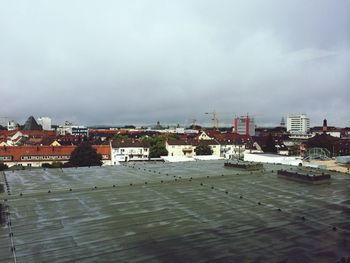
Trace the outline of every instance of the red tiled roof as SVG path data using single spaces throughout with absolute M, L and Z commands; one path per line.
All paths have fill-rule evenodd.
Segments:
M 21 156 L 70 156 L 72 152 L 77 146 L 68 146 L 6 146 L 0 147 L 0 156 L 12 156 L 12 161 L 17 162 L 21 161 Z M 97 152 L 102 155 L 108 155 L 110 160 L 110 149 L 109 145 L 94 145 L 93 148 L 95 148 Z
M 136 141 L 130 140 L 113 140 L 112 143 L 112 147 L 115 148 L 133 147 L 148 148 L 150 147 L 150 144 L 147 142 Z
M 95 150 L 96 148 L 97 153 L 101 154 L 102 155 L 108 155 L 110 160 L 111 148 L 110 150 L 110 145 L 94 145 L 92 146 Z
M 216 140 L 170 140 L 166 143 L 168 143 L 168 145 L 191 145 L 195 146 L 200 145 L 219 145 L 219 142 Z
M 167 145 L 192 145 L 192 142 L 188 140 L 170 140 L 166 142 L 169 144 Z

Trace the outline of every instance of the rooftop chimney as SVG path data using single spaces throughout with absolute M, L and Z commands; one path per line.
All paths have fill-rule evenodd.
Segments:
M 325 118 L 323 121 L 323 130 L 322 128 L 324 134 L 325 133 L 327 132 L 327 121 Z

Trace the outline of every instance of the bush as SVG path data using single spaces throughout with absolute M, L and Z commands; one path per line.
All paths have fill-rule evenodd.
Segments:
M 51 164 L 51 168 L 62 168 L 63 167 L 63 163 L 59 162 L 54 162 Z
M 51 164 L 47 163 L 43 163 L 42 166 L 44 168 L 51 168 Z
M 59 162 L 54 162 L 51 164 L 47 163 L 43 163 L 42 166 L 44 168 L 60 168 L 64 167 L 63 163 Z
M 3 171 L 8 169 L 8 165 L 4 164 L 5 163 L 0 163 L 0 171 Z
M 212 155 L 213 153 L 213 151 L 210 146 L 204 145 L 198 145 L 195 149 L 196 155 Z

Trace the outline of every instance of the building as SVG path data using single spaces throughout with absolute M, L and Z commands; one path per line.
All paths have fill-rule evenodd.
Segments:
M 131 140 L 125 140 L 127 141 L 122 140 L 118 141 L 115 140 L 110 143 L 112 159 L 111 158 L 112 164 L 112 165 L 116 165 L 120 162 L 149 160 L 150 147 L 150 144 L 147 142 L 143 142 Z
M 52 122 L 51 118 L 47 117 L 40 117 L 37 119 L 37 123 L 42 126 L 42 129 L 45 130 L 52 130 Z
M 309 132 L 310 128 L 310 119 L 304 114 L 300 114 L 302 115 L 289 115 L 287 119 L 287 132 L 289 132 L 292 134 L 305 134 Z
M 194 148 L 191 142 L 186 140 L 168 140 L 170 141 L 166 141 L 165 145 L 166 149 L 168 152 L 168 156 L 177 157 L 193 157 L 194 153 Z
M 342 129 L 341 128 L 337 128 L 333 126 L 329 126 L 327 125 L 327 121 L 328 120 L 324 119 L 323 124 L 324 125 L 320 127 L 320 126 L 313 127 L 309 130 L 313 137 L 314 136 L 323 134 L 327 134 L 334 137 L 341 138 L 342 133 Z
M 11 122 L 10 120 L 7 124 L 7 129 L 8 131 L 17 130 L 19 126 L 20 125 L 16 122 L 12 120 Z
M 0 148 L 0 161 L 6 164 L 10 167 L 15 165 L 18 166 L 37 167 L 41 167 L 45 163 L 51 164 L 54 162 L 58 162 L 65 163 L 69 161 L 71 153 L 77 146 L 4 146 Z M 102 159 L 103 165 L 111 165 L 110 145 L 93 145 L 92 147 L 96 149 L 97 153 L 102 154 Z
M 23 130 L 27 131 L 38 130 L 44 130 L 41 128 L 43 127 L 38 124 L 33 116 L 30 116 L 26 121 L 23 127 Z
M 244 135 L 249 136 L 255 136 L 255 125 L 254 118 L 252 118 L 247 115 L 247 116 L 236 117 L 234 120 L 234 134 Z
M 295 166 L 302 166 L 303 164 L 301 157 L 282 156 L 280 155 L 274 154 L 254 153 L 245 153 L 244 156 L 244 161 L 251 162 L 259 162 L 266 163 L 281 164 Z
M 64 125 L 60 125 L 57 129 L 57 133 L 60 135 L 66 135 L 68 134 L 76 136 L 88 136 L 89 134 L 88 128 L 86 126 L 78 125 L 74 125 L 71 123 L 67 122 L 66 121 Z
M 218 157 L 222 156 L 221 155 L 220 143 L 216 140 L 211 140 L 205 139 L 207 140 L 172 140 L 166 141 L 166 142 L 165 146 L 168 152 L 168 156 L 177 157 L 186 157 L 191 158 L 196 155 L 195 148 L 200 145 L 205 145 L 210 147 L 213 151 L 212 155 Z

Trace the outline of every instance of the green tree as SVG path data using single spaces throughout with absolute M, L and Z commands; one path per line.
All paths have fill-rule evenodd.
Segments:
M 158 158 L 161 156 L 166 156 L 168 155 L 168 151 L 166 150 L 165 143 L 165 136 L 163 135 L 159 136 L 153 137 L 148 136 L 144 136 L 140 138 L 141 141 L 145 141 L 150 143 L 150 158 Z
M 266 153 L 277 153 L 277 149 L 275 145 L 275 140 L 274 140 L 272 135 L 270 132 L 267 138 L 266 143 L 264 147 L 262 147 L 262 150 Z
M 8 167 L 6 164 L 2 163 L 0 163 L 0 171 L 3 171 L 9 168 Z
M 116 134 L 113 136 L 113 140 L 125 140 L 129 139 L 129 136 L 127 135 Z
M 202 144 L 198 145 L 195 149 L 196 156 L 197 155 L 212 155 L 213 153 L 213 151 L 210 146 L 206 145 L 200 145 Z
M 70 157 L 69 164 L 67 165 L 72 166 L 76 166 L 80 167 L 89 166 L 101 166 L 102 164 L 102 158 L 101 154 L 98 154 L 94 148 L 93 148 L 89 142 L 84 142 L 74 149 Z
M 150 147 L 150 158 L 159 158 L 161 156 L 166 156 L 168 155 L 168 151 L 166 149 L 165 145 L 162 143 L 160 142 Z

